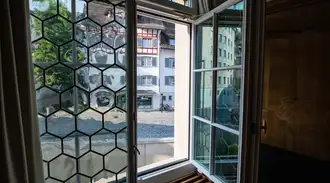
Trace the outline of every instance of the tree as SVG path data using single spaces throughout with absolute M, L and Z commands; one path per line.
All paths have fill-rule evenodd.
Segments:
M 43 32 L 44 38 L 48 39 L 49 41 L 42 39 L 32 44 L 32 58 L 35 64 L 45 68 L 45 67 L 60 61 L 64 63 L 76 62 L 80 62 L 86 59 L 86 57 L 82 50 L 85 48 L 81 45 L 72 42 L 68 42 L 72 39 L 72 31 L 73 27 L 72 23 L 65 19 L 59 16 L 53 16 L 57 14 L 57 8 L 59 8 L 59 13 L 64 17 L 70 20 L 71 18 L 71 13 L 64 4 L 60 2 L 57 7 L 56 1 L 47 1 L 48 6 L 46 10 L 40 10 L 36 8 L 32 10 L 32 14 L 40 19 L 44 20 L 43 30 L 42 28 L 42 24 L 40 20 L 33 18 L 32 22 L 34 26 L 32 32 Z M 68 67 L 61 65 L 55 65 L 45 70 L 45 78 L 43 78 L 42 73 L 38 67 L 34 67 L 34 71 L 36 82 L 41 82 L 45 79 L 45 84 L 51 87 L 60 91 L 69 87 L 73 85 L 73 70 Z M 75 61 L 72 58 L 72 52 L 73 46 L 77 49 L 76 53 L 77 57 Z M 40 3 L 44 3 L 44 0 L 32 0 Z M 51 17 L 51 18 L 46 20 L 44 19 Z M 69 43 L 63 44 L 67 42 Z M 59 47 L 57 46 L 62 45 Z

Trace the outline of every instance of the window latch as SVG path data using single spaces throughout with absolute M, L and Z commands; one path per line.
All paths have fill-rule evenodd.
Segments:
M 140 154 L 140 152 L 136 145 L 134 145 L 134 149 L 136 153 L 137 152 L 139 156 Z

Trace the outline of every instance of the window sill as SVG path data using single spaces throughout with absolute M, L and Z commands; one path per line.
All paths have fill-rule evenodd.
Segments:
M 138 177 L 138 182 L 141 183 L 167 182 L 171 181 L 197 170 L 195 166 L 189 161 L 188 160 L 181 163 L 177 164 L 176 164 L 172 166 L 155 171 L 145 175 L 141 176 Z M 167 160 L 173 162 L 174 157 L 173 159 Z M 166 162 L 160 162 L 164 164 Z M 153 164 L 155 167 L 157 166 Z M 150 168 L 152 167 L 147 167 Z

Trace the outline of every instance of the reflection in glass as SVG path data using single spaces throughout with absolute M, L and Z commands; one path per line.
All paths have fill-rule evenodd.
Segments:
M 213 35 L 212 18 L 210 18 L 196 27 L 196 54 L 195 69 L 210 68 L 212 68 L 212 62 L 213 54 L 212 56 L 213 50 Z
M 194 150 L 194 156 L 193 158 L 201 165 L 205 167 L 203 168 L 209 169 L 210 153 L 210 126 L 207 124 L 195 119 L 194 122 L 194 140 L 193 144 Z
M 219 129 L 215 128 L 215 142 L 214 147 L 215 145 L 214 162 L 214 174 L 227 182 L 235 182 L 237 178 L 237 174 L 238 152 L 239 149 L 238 144 L 238 135 Z
M 215 122 L 237 130 L 239 129 L 240 102 L 241 94 L 241 88 L 240 84 L 241 78 L 241 69 L 235 69 L 231 70 L 219 71 L 217 73 L 217 84 L 216 113 L 216 117 Z
M 210 120 L 211 119 L 211 115 L 212 95 L 212 72 L 196 72 L 195 75 L 195 91 L 194 89 L 195 95 L 195 101 L 194 99 L 195 104 L 194 109 L 195 113 L 194 115 L 205 118 Z

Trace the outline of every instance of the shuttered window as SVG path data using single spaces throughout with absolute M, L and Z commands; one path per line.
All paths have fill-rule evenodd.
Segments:
M 165 58 L 165 67 L 168 68 L 175 68 L 175 59 L 173 58 Z
M 157 85 L 157 76 L 145 75 L 143 76 L 137 76 L 137 85 L 140 86 L 144 86 Z
M 157 57 L 143 56 L 138 56 L 137 59 L 137 66 L 140 67 L 157 67 Z
M 175 80 L 174 76 L 165 76 L 165 85 L 173 86 L 175 84 Z

